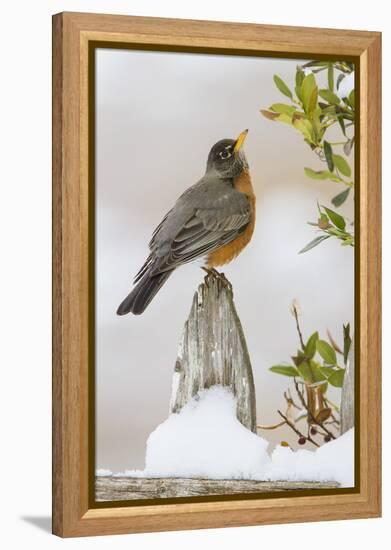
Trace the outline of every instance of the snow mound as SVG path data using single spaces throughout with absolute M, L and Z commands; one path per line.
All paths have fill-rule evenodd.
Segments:
M 127 471 L 126 475 L 149 477 L 172 477 L 226 479 L 256 479 L 262 477 L 270 465 L 270 458 L 266 451 L 268 442 L 244 427 L 236 418 L 236 399 L 228 389 L 221 386 L 214 386 L 209 389 L 201 391 L 181 409 L 180 413 L 172 414 L 152 432 L 147 442 L 145 471 Z
M 289 448 L 280 446 L 276 447 L 271 456 L 272 466 L 267 477 L 268 480 L 313 481 L 336 481 L 343 487 L 354 487 L 354 431 L 352 428 L 342 436 L 323 445 L 314 452 L 306 450 L 293 451 Z
M 179 413 L 172 414 L 152 432 L 147 441 L 145 470 L 131 470 L 111 475 L 134 477 L 170 477 L 224 479 L 248 479 L 268 481 L 336 481 L 343 487 L 354 487 L 354 429 L 350 430 L 336 440 L 332 440 L 315 451 L 302 450 L 294 451 L 287 447 L 277 446 L 270 457 L 267 452 L 268 442 L 244 427 L 236 418 L 236 399 L 228 388 L 220 386 L 214 386 L 206 390 L 202 390 L 185 405 Z

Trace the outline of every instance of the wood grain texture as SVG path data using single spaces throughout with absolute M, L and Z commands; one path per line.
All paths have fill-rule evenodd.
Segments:
M 340 409 L 341 413 L 341 434 L 343 434 L 355 426 L 355 358 L 354 341 L 352 341 L 348 356 L 348 361 L 345 372 L 341 396 L 341 405 Z
M 373 41 L 360 57 L 360 149 L 359 154 L 360 190 L 359 269 L 359 306 L 360 338 L 356 346 L 360 363 L 359 379 L 360 383 L 359 421 L 360 447 L 360 468 L 361 490 L 373 507 L 381 514 L 381 35 L 377 40 Z
M 380 124 L 381 34 L 375 32 L 287 27 L 87 14 L 64 13 L 53 17 L 53 532 L 61 536 L 74 536 L 296 522 L 379 516 L 381 512 L 380 369 L 381 362 L 380 347 L 381 290 L 380 269 L 381 128 Z M 89 403 L 89 363 L 91 355 L 88 338 L 89 308 L 88 296 L 91 291 L 88 277 L 89 239 L 88 90 L 88 44 L 96 40 L 120 47 L 168 48 L 254 55 L 313 58 L 325 56 L 349 58 L 357 64 L 360 108 L 356 171 L 359 185 L 356 267 L 358 271 L 356 319 L 356 368 L 359 375 L 359 397 L 356 415 L 360 462 L 360 484 L 356 493 L 314 494 L 233 500 L 94 508 L 88 502 L 90 456 L 88 423 Z
M 236 398 L 237 403 L 236 414 L 239 421 L 248 429 L 256 434 L 256 398 L 252 367 L 242 326 L 235 307 L 233 293 L 228 281 L 208 275 L 205 280 L 198 288 L 193 298 L 190 314 L 185 324 L 174 371 L 170 409 L 174 413 L 179 412 L 186 403 L 201 390 L 217 385 L 228 386 Z
M 359 56 L 379 34 L 375 32 L 302 27 L 207 21 L 141 17 L 64 12 L 64 17 L 72 21 L 76 27 L 87 34 L 90 40 L 95 40 L 172 45 L 206 48 L 210 47 L 223 49 L 246 50 L 250 52 L 269 52 L 285 54 L 302 54 L 307 58 L 321 55 L 342 56 Z
M 62 115 L 62 90 L 63 86 L 62 71 L 62 18 L 57 17 L 53 21 L 53 42 L 52 46 L 53 80 L 52 125 L 53 148 L 52 165 L 52 214 L 53 218 L 52 235 L 53 250 L 52 269 L 52 321 L 53 325 L 52 338 L 52 362 L 53 366 L 52 387 L 52 433 L 53 449 L 52 464 L 53 468 L 52 487 L 52 516 L 53 532 L 61 533 L 62 526 L 63 494 L 64 473 L 63 452 L 63 440 L 64 436 L 62 423 L 63 413 L 62 384 L 62 250 Z
M 334 482 L 276 481 L 271 482 L 250 480 L 222 480 L 179 478 L 133 478 L 122 476 L 98 476 L 96 480 L 96 498 L 97 502 L 126 500 L 155 499 L 201 496 L 246 494 L 279 493 L 285 491 L 291 491 L 338 488 L 338 483 Z

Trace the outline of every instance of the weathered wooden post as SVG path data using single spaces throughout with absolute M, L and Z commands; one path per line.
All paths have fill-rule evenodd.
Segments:
M 219 277 L 209 274 L 198 288 L 194 296 L 190 313 L 185 324 L 174 371 L 170 408 L 170 412 L 178 412 L 199 390 L 206 389 L 214 385 L 221 385 L 230 387 L 237 400 L 237 417 L 242 424 L 251 431 L 256 432 L 256 403 L 254 382 L 250 359 L 241 323 L 234 304 L 232 288 L 229 282 L 223 275 Z
M 353 337 L 348 356 L 348 360 L 345 373 L 341 397 L 341 435 L 353 427 L 354 427 L 355 411 L 355 386 L 354 382 L 355 376 L 354 345 L 354 337 Z

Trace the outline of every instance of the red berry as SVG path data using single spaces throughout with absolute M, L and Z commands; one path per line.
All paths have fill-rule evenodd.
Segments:
M 330 442 L 331 438 L 329 435 L 325 435 L 324 437 L 324 441 L 327 443 L 328 442 Z
M 299 438 L 298 443 L 298 444 L 303 445 L 306 443 L 306 438 L 303 436 Z
M 317 433 L 317 429 L 315 427 L 311 427 L 310 432 L 311 435 L 316 435 Z

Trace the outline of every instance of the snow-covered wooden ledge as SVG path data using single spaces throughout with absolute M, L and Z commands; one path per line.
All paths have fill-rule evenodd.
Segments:
M 222 495 L 265 493 L 271 493 L 285 491 L 324 489 L 332 489 L 340 486 L 337 482 L 276 481 L 271 482 L 248 480 L 223 480 L 176 478 L 131 478 L 123 476 L 96 476 L 96 501 L 101 502 L 125 500 L 150 499 Z
M 102 502 L 132 500 L 270 493 L 306 490 L 333 489 L 343 486 L 354 486 L 350 474 L 353 467 L 353 434 L 349 431 L 335 442 L 331 442 L 298 464 L 294 454 L 289 449 L 277 447 L 271 456 L 267 453 L 268 442 L 257 434 L 255 392 L 252 369 L 244 334 L 234 303 L 232 289 L 225 277 L 209 274 L 194 295 L 189 316 L 185 324 L 173 375 L 172 392 L 168 418 L 149 435 L 144 470 L 130 470 L 117 474 L 102 470 L 96 477 L 96 500 Z M 343 472 L 336 472 L 332 465 L 340 465 L 345 457 L 350 463 L 342 468 Z M 319 477 L 324 481 L 298 481 Z M 259 481 L 270 478 L 274 481 Z

